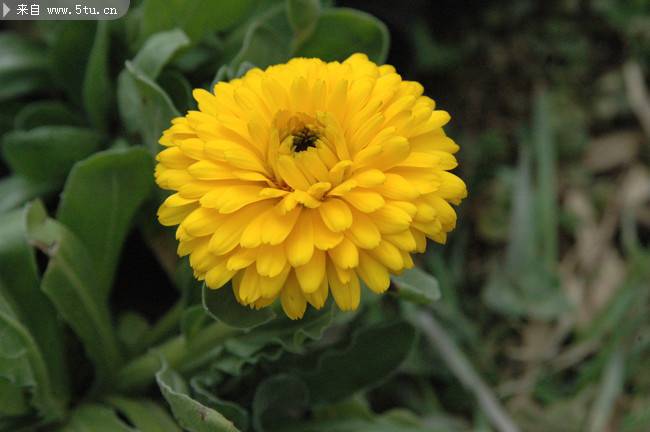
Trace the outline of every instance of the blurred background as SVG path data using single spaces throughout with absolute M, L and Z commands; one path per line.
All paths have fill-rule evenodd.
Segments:
M 427 426 L 424 430 L 459 431 L 511 430 L 513 422 L 523 431 L 649 432 L 650 426 L 650 6 L 648 0 L 497 0 L 481 1 L 459 0 L 340 0 L 335 5 L 366 11 L 386 23 L 391 39 L 387 60 L 407 79 L 420 81 L 441 109 L 449 111 L 453 119 L 446 130 L 460 145 L 458 174 L 468 183 L 469 196 L 460 207 L 458 225 L 445 246 L 431 244 L 417 263 L 437 278 L 443 297 L 431 305 L 436 321 L 422 323 L 422 334 L 407 361 L 397 373 L 368 393 L 368 401 L 376 413 L 398 406 L 410 408 Z M 31 79 L 16 89 L 7 83 L 23 82 L 7 72 L 0 84 L 0 134 L 39 123 L 32 113 L 21 112 L 27 103 L 47 99 L 56 120 L 75 125 L 84 73 L 74 60 L 89 56 L 94 28 L 83 23 L 61 36 L 51 24 L 24 25 L 14 22 L 2 28 L 38 41 L 34 62 Z M 112 310 L 136 309 L 150 321 L 160 317 L 179 296 L 168 275 L 171 249 L 156 246 L 160 240 L 143 224 L 126 237 L 111 303 Z M 198 48 L 174 61 L 159 80 L 181 112 L 191 107 L 187 86 L 209 83 L 221 61 L 232 55 L 232 46 L 209 37 Z M 138 15 L 131 13 L 112 27 L 110 74 L 114 79 L 134 52 L 130 30 Z M 35 196 L 43 196 L 48 209 L 56 209 L 58 185 L 42 184 L 18 192 L 6 182 L 0 186 L 0 204 L 12 209 Z M 52 85 L 41 73 L 38 57 L 54 59 L 55 68 L 67 78 Z M 0 77 L 12 51 L 19 43 L 6 38 L 0 49 Z M 118 115 L 111 113 L 106 127 L 118 127 Z M 0 175 L 9 175 L 9 164 L 0 164 Z M 57 43 L 65 36 L 75 41 L 71 46 Z M 155 302 L 150 291 L 139 288 L 155 285 Z M 138 128 L 127 125 L 125 137 Z M 121 133 L 112 134 L 120 147 Z M 226 69 L 221 77 L 237 73 Z
M 650 158 L 650 2 L 642 0 L 547 1 L 414 1 L 396 2 L 383 1 L 348 1 L 343 3 L 369 11 L 388 24 L 393 39 L 388 59 L 405 77 L 422 82 L 428 94 L 453 115 L 448 130 L 461 146 L 459 171 L 468 184 L 469 198 L 462 204 L 458 226 L 445 247 L 434 245 L 423 261 L 441 283 L 443 299 L 433 306 L 442 322 L 514 416 L 525 431 L 650 431 L 650 310 L 648 300 L 650 292 Z M 477 408 L 440 363 L 425 366 L 435 378 L 432 399 L 449 412 L 468 419 Z

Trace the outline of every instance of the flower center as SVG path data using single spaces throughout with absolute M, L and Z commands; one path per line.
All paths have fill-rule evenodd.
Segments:
M 316 132 L 312 130 L 305 126 L 292 134 L 293 138 L 293 146 L 292 148 L 295 153 L 301 152 L 316 146 L 316 142 L 320 136 Z

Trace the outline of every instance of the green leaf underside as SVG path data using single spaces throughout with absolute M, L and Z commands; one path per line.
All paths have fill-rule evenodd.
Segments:
M 390 277 L 398 290 L 399 296 L 416 303 L 425 304 L 429 304 L 441 298 L 439 284 L 435 277 L 415 266 L 414 268 L 403 271 L 400 275 Z
M 162 368 L 156 375 L 156 380 L 164 397 L 170 406 L 173 414 L 176 419 L 183 428 L 191 432 L 236 432 L 240 431 L 231 422 L 218 412 L 205 406 L 192 398 L 188 395 L 187 385 L 179 375 L 164 364 Z

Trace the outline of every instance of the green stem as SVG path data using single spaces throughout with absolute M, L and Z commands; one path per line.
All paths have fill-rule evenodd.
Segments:
M 192 366 L 196 366 L 195 361 L 199 358 L 205 357 L 205 354 L 221 344 L 230 337 L 239 332 L 239 330 L 228 327 L 222 323 L 216 322 L 205 328 L 190 340 L 188 342 L 183 335 L 176 336 L 132 361 L 119 371 L 116 378 L 116 388 L 121 391 L 128 392 L 140 390 L 149 385 L 155 379 L 155 373 L 161 368 L 161 359 L 165 360 L 171 368 L 181 368 L 186 364 L 192 361 Z
M 141 349 L 146 349 L 159 342 L 176 330 L 183 313 L 184 308 L 184 304 L 182 300 L 180 300 L 157 321 L 155 325 L 146 335 L 141 345 Z

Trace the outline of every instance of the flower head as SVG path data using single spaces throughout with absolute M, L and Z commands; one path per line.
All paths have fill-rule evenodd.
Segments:
M 157 157 L 156 180 L 160 187 L 175 191 L 161 206 L 157 215 L 162 225 L 177 225 L 178 255 L 188 256 L 196 277 L 215 290 L 230 281 L 238 302 L 260 309 L 279 299 L 286 314 L 293 319 L 302 317 L 308 304 L 321 309 L 330 293 L 341 310 L 356 309 L 360 300 L 360 278 L 373 292 L 382 293 L 390 286 L 389 275 L 413 266 L 411 253 L 425 251 L 427 237 L 442 244 L 455 225 L 457 215 L 449 203 L 458 204 L 466 195 L 465 183 L 449 171 L 458 165 L 453 155 L 459 148 L 441 129 L 450 119 L 448 112 L 436 110 L 434 101 L 423 95 L 423 87 L 416 82 L 402 80 L 391 65 L 378 66 L 359 53 L 341 63 L 299 58 L 262 70 L 252 69 L 241 78 L 216 84 L 213 93 L 200 89 L 193 91 L 199 110 L 173 120 L 159 142 L 166 147 Z

